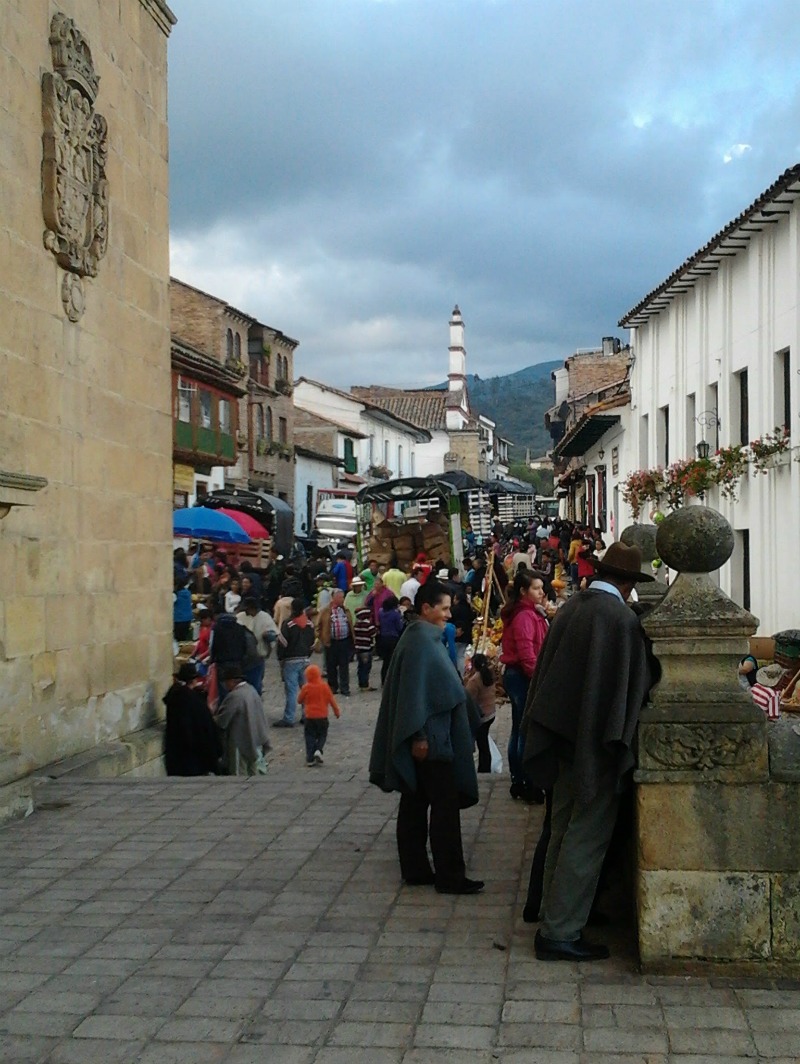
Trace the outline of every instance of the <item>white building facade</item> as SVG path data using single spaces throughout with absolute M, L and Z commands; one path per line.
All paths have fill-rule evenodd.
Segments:
M 722 497 L 716 485 L 699 501 L 723 512 L 735 531 L 734 557 L 720 570 L 720 585 L 726 593 L 761 619 L 761 635 L 800 625 L 800 569 L 793 559 L 800 529 L 800 424 L 798 418 L 800 323 L 800 165 L 788 170 L 760 197 L 627 314 L 619 324 L 630 329 L 634 358 L 631 373 L 631 405 L 624 413 L 616 440 L 599 440 L 607 455 L 616 445 L 618 474 L 607 479 L 619 531 L 633 519 L 619 495 L 626 474 L 696 456 L 699 443 L 708 442 L 712 457 L 719 446 L 746 445 L 786 425 L 792 447 L 764 474 L 752 468 L 739 480 L 738 501 Z
M 314 519 L 320 499 L 339 490 L 339 471 L 343 464 L 343 460 L 295 443 L 295 491 L 294 524 L 295 534 L 301 537 L 311 535 L 314 528 Z
M 344 460 L 346 473 L 364 478 L 365 482 L 375 480 L 417 475 L 417 448 L 430 441 L 430 433 L 361 398 L 316 381 L 301 377 L 296 383 L 294 393 L 295 406 L 353 430 L 360 435 L 351 453 L 340 455 Z

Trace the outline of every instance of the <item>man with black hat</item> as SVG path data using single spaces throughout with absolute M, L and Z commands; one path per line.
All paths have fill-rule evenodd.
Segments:
M 167 776 L 200 776 L 217 772 L 222 751 L 219 735 L 209 711 L 205 692 L 195 666 L 190 663 L 182 663 L 175 675 L 174 682 L 163 698 L 166 708 L 166 722 L 164 736 L 164 756 Z
M 586 942 L 582 935 L 593 900 L 601 867 L 615 824 L 620 794 L 634 761 L 633 743 L 639 712 L 653 680 L 647 646 L 637 615 L 625 604 L 636 582 L 654 579 L 641 571 L 641 551 L 615 542 L 595 564 L 596 576 L 587 590 L 574 594 L 556 615 L 546 638 L 530 688 L 523 726 L 526 737 L 523 765 L 536 787 L 553 790 L 551 832 L 545 865 L 540 927 L 534 943 L 538 959 L 581 961 L 608 957 L 607 947 Z

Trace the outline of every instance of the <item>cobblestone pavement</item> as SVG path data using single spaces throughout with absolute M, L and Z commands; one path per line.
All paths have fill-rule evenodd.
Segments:
M 343 701 L 343 720 L 332 722 L 325 766 L 305 768 L 300 729 L 273 732 L 275 749 L 268 777 L 257 780 L 129 780 L 43 784 L 35 815 L 0 830 L 0 1061 L 94 1064 L 136 1061 L 148 1064 L 421 1064 L 450 1061 L 459 1064 L 696 1064 L 800 1060 L 800 990 L 796 983 L 726 978 L 648 977 L 637 973 L 631 943 L 622 931 L 606 937 L 613 949 L 612 960 L 587 966 L 537 963 L 532 948 L 534 931 L 519 916 L 541 812 L 511 801 L 505 777 L 482 778 L 482 802 L 462 815 L 470 871 L 488 880 L 484 895 L 459 899 L 400 885 L 394 845 L 395 799 L 367 785 L 365 763 L 378 695 L 356 695 Z M 266 702 L 275 717 L 274 666 Z M 501 739 L 507 726 L 503 710 L 497 726 Z

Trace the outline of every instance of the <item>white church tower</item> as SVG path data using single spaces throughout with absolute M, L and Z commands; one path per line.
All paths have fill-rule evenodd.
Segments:
M 453 310 L 449 324 L 450 337 L 449 356 L 448 388 L 450 392 L 460 391 L 466 389 L 466 352 L 464 344 L 465 336 L 465 325 L 459 308 L 457 304 Z
M 448 431 L 465 431 L 470 418 L 470 413 L 466 373 L 465 327 L 458 304 L 453 309 L 449 324 L 450 341 L 449 352 L 448 393 L 446 407 L 446 424 Z

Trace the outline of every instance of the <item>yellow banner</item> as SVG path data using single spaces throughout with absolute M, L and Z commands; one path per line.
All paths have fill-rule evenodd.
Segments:
M 185 492 L 192 494 L 194 491 L 194 481 L 195 471 L 192 466 L 179 464 L 175 464 L 173 468 L 174 482 L 174 490 Z

